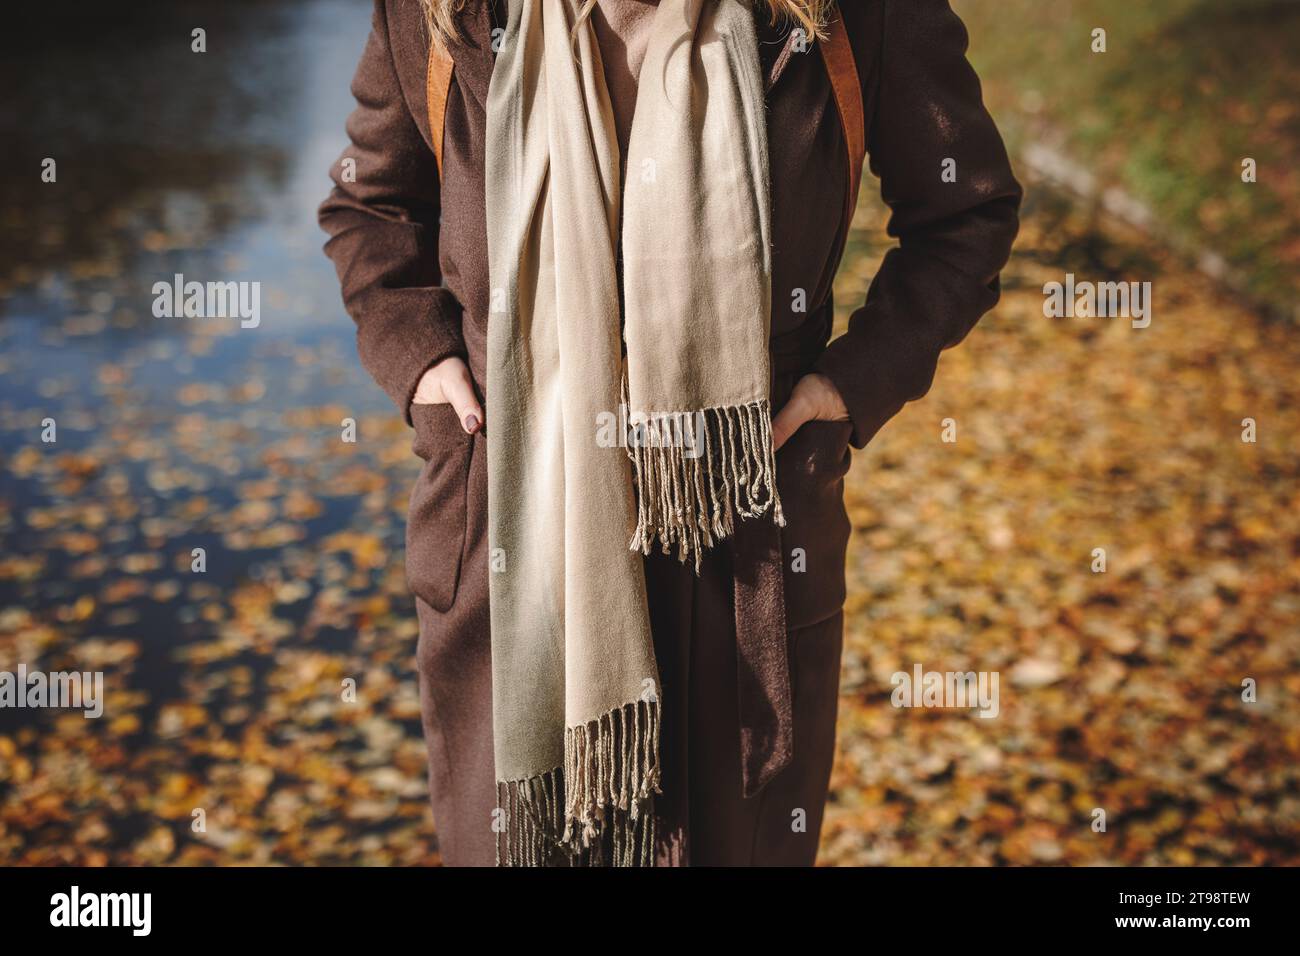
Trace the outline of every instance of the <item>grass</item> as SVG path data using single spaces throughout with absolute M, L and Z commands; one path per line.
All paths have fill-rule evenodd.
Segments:
M 1293 315 L 1300 286 L 1300 57 L 1300 4 L 1291 0 L 1161 0 L 1153 4 L 1119 0 L 953 0 L 971 33 L 971 59 L 983 79 L 986 100 L 1015 152 L 1038 140 L 1061 140 L 1070 156 L 1090 169 L 1104 185 L 1119 185 L 1150 206 L 1161 226 L 1183 245 L 1220 255 L 1241 278 L 1247 292 L 1265 306 Z M 1242 183 L 1242 159 L 1249 157 L 1258 163 L 1258 183 Z M 1106 29 L 1107 53 L 1092 53 L 1092 31 Z

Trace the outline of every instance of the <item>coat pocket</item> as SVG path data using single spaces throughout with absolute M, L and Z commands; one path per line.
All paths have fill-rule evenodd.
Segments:
M 411 494 L 406 531 L 406 565 L 408 584 L 414 594 L 437 611 L 446 612 L 455 599 L 466 539 L 468 473 L 471 460 L 473 440 L 462 428 L 452 405 L 445 404 L 415 404 L 411 406 L 411 417 L 414 428 L 413 452 L 425 462 Z
M 845 598 L 845 562 L 850 526 L 843 499 L 844 478 L 851 463 L 850 435 L 852 427 L 849 422 L 810 421 L 802 425 L 777 454 L 778 483 L 787 524 L 782 533 L 787 627 L 794 631 L 829 619 L 842 608 Z

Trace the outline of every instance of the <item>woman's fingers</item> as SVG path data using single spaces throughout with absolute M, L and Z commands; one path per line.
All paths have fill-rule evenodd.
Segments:
M 443 393 L 455 410 L 464 430 L 469 434 L 473 434 L 482 427 L 484 415 L 475 394 L 468 370 L 463 362 L 459 362 L 459 369 L 454 369 L 443 383 Z
M 773 440 L 774 450 L 779 449 L 799 427 L 811 420 L 840 421 L 849 421 L 848 412 L 836 388 L 828 378 L 815 372 L 802 377 L 796 384 L 787 403 L 773 419 Z
M 805 422 L 812 419 L 814 411 L 806 394 L 797 385 L 790 398 L 773 419 L 772 428 L 774 451 L 779 449 Z
M 471 375 L 464 361 L 457 356 L 447 358 L 425 371 L 418 384 L 412 402 L 416 404 L 450 404 L 455 411 L 463 429 L 471 435 L 481 429 L 484 423 L 484 414 L 475 394 Z

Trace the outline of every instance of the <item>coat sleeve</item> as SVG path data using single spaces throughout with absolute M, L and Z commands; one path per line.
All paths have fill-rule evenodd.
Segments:
M 438 255 L 440 188 L 435 158 L 415 122 L 400 85 L 390 47 L 385 0 L 376 0 L 372 29 L 351 87 L 357 104 L 346 124 L 351 144 L 330 171 L 335 186 L 319 211 L 319 223 L 329 236 L 324 249 L 336 266 L 346 309 L 357 325 L 358 354 L 364 367 L 390 396 L 410 424 L 409 405 L 423 371 L 450 355 L 464 355 L 460 304 L 441 283 Z M 355 176 L 348 175 L 349 159 L 355 162 Z
M 922 397 L 930 388 L 941 351 L 960 342 L 982 315 L 998 302 L 1000 273 L 1017 232 L 1021 188 L 1013 176 L 1001 137 L 983 104 L 979 80 L 965 57 L 968 39 L 965 28 L 946 0 L 886 0 L 877 99 L 866 138 L 871 170 L 881 181 L 882 197 L 891 210 L 888 233 L 900 242 L 886 255 L 870 287 L 865 304 L 851 315 L 846 333 L 830 343 L 815 367 L 836 385 L 853 420 L 852 444 L 861 449 L 906 402 Z M 956 182 L 945 182 L 944 160 L 955 160 Z

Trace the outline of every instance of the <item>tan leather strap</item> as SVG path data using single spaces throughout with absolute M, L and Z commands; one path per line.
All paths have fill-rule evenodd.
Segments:
M 440 182 L 443 169 L 443 142 L 447 101 L 454 68 L 454 62 L 449 52 L 441 48 L 437 42 L 431 42 L 426 81 L 426 95 L 430 137 L 433 147 Z
M 828 37 L 818 44 L 827 70 L 843 129 L 848 153 L 849 175 L 849 188 L 846 195 L 845 226 L 846 230 L 856 209 L 866 150 L 865 137 L 865 115 L 861 84 L 853 52 L 845 27 L 842 13 L 837 12 L 836 18 L 827 25 Z

